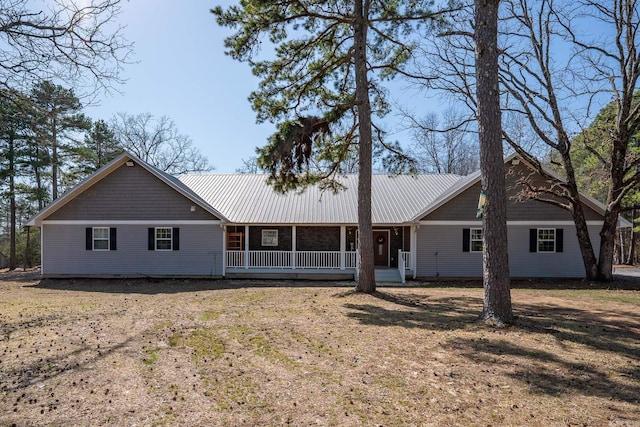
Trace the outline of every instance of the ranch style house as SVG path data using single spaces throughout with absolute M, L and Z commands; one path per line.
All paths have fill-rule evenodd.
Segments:
M 351 280 L 357 272 L 357 175 L 338 176 L 345 189 L 336 193 L 313 186 L 301 192 L 277 193 L 266 182 L 267 175 L 235 174 L 189 174 L 179 177 L 168 175 L 129 153 L 123 153 L 34 216 L 27 225 L 41 228 L 41 274 L 46 277 L 143 277 L 274 278 Z M 481 187 L 480 172 L 463 177 L 449 174 L 399 175 L 373 175 L 372 180 L 372 211 L 376 277 L 378 281 L 404 281 L 408 279 L 469 278 L 482 277 L 482 221 L 476 218 Z M 505 159 L 508 197 L 507 219 L 510 273 L 512 277 L 584 277 L 584 268 L 571 215 L 561 208 L 535 200 L 518 200 L 522 179 L 542 179 L 530 165 L 515 154 Z M 604 207 L 591 197 L 583 195 L 582 199 L 594 248 L 598 248 Z

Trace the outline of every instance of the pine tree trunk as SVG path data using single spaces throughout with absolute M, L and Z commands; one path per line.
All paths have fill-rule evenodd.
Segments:
M 14 139 L 12 134 L 8 137 L 9 143 L 8 158 L 9 156 L 9 187 L 10 209 L 10 243 L 9 264 L 8 266 L 9 270 L 15 270 L 17 266 L 16 243 L 16 230 L 17 226 L 16 209 L 15 177 L 15 158 Z
M 483 278 L 484 294 L 483 311 L 479 320 L 498 326 L 511 322 L 513 318 L 511 301 L 507 243 L 505 175 L 501 131 L 501 116 L 498 74 L 497 24 L 499 0 L 475 0 L 475 31 L 474 31 L 477 90 L 477 99 L 481 173 L 483 189 L 486 194 L 486 206 L 483 218 Z
M 52 138 L 51 142 L 52 146 L 52 200 L 56 200 L 58 197 L 58 174 L 59 170 L 58 163 L 59 165 L 58 154 L 57 131 L 57 124 L 54 119 L 52 130 Z
M 374 256 L 372 227 L 371 200 L 372 148 L 371 110 L 366 58 L 367 30 L 368 0 L 356 0 L 354 11 L 354 57 L 356 88 L 356 99 L 359 124 L 359 159 L 358 202 L 358 237 L 359 241 L 358 250 L 359 261 L 358 280 L 356 291 L 360 292 L 371 293 L 376 291 Z

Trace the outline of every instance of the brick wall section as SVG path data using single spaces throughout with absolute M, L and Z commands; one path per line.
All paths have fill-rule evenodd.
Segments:
M 290 226 L 251 226 L 249 229 L 249 250 L 267 250 L 292 251 L 292 230 Z M 278 246 L 262 246 L 262 230 L 278 230 Z
M 298 251 L 340 251 L 340 227 L 321 227 L 301 226 L 296 229 L 297 240 L 296 245 Z
M 340 251 L 340 227 L 304 226 L 298 226 L 296 229 L 296 250 L 301 251 Z M 249 250 L 271 250 L 292 251 L 292 227 L 288 226 L 249 226 Z M 397 236 L 393 227 L 388 228 L 375 228 L 378 230 L 389 230 L 390 242 L 390 263 L 391 267 L 397 267 L 398 263 L 398 250 L 401 249 L 408 251 L 410 247 L 410 227 L 397 227 Z M 262 240 L 262 230 L 278 230 L 278 247 L 261 246 Z M 345 250 L 350 250 L 350 241 L 355 243 L 356 237 L 356 227 L 351 227 L 351 233 L 350 235 L 347 227 Z M 406 238 L 402 237 L 406 232 Z

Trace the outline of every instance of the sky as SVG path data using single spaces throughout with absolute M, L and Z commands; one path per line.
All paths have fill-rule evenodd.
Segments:
M 151 1 L 130 0 L 122 2 L 122 11 L 117 23 L 124 26 L 124 36 L 133 44 L 133 63 L 125 65 L 122 76 L 127 82 L 117 87 L 122 94 L 114 92 L 100 98 L 99 105 L 86 107 L 86 113 L 94 120 L 102 119 L 107 121 L 118 112 L 133 114 L 149 113 L 156 117 L 167 116 L 174 121 L 179 132 L 190 137 L 195 145 L 208 159 L 216 173 L 232 173 L 242 166 L 242 161 L 255 156 L 255 148 L 264 146 L 275 128 L 272 124 L 256 124 L 256 117 L 247 98 L 258 87 L 259 80 L 251 74 L 250 65 L 232 59 L 224 53 L 224 38 L 232 34 L 232 30 L 218 26 L 210 9 L 218 5 L 225 7 L 238 2 L 231 0 L 157 0 Z M 419 105 L 422 111 L 443 110 L 443 99 L 427 98 L 424 92 L 407 88 L 405 84 L 393 83 L 394 98 Z M 392 140 L 408 141 L 408 135 L 398 131 L 386 135 Z
M 215 173 L 232 173 L 242 165 L 242 160 L 255 156 L 255 147 L 264 145 L 274 128 L 271 124 L 256 125 L 255 115 L 247 99 L 252 90 L 257 89 L 258 79 L 252 75 L 248 64 L 238 62 L 224 54 L 224 39 L 232 30 L 219 27 L 209 10 L 219 4 L 225 6 L 231 2 L 204 0 L 155 0 L 151 2 L 136 0 L 122 2 L 122 11 L 118 18 L 119 23 L 125 26 L 124 35 L 133 44 L 133 58 L 136 63 L 125 65 L 122 76 L 127 82 L 116 87 L 123 94 L 113 93 L 104 95 L 98 100 L 99 105 L 86 107 L 86 112 L 92 119 L 108 121 L 115 113 L 124 112 L 131 114 L 149 113 L 157 117 L 165 115 L 172 119 L 180 133 L 189 136 L 214 168 Z

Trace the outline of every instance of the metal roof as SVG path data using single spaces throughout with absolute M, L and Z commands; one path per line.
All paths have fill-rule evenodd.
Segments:
M 266 183 L 267 175 L 239 174 L 189 174 L 179 177 L 182 182 L 223 215 L 230 223 L 276 224 L 357 224 L 357 190 L 358 182 L 357 175 L 342 175 L 337 180 L 347 188 L 336 193 L 321 190 L 318 186 L 311 186 L 300 192 L 278 193 Z M 432 202 L 461 178 L 457 175 L 445 174 L 411 175 L 372 175 L 372 223 L 377 224 L 395 224 L 409 222 Z

